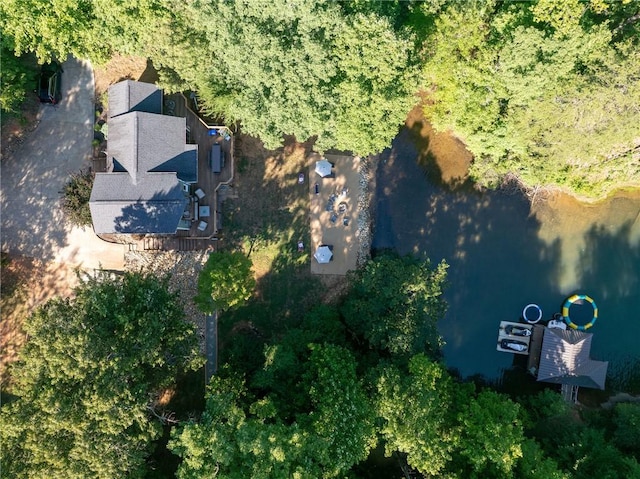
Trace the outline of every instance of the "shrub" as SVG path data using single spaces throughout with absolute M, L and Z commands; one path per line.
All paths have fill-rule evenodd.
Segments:
M 62 192 L 61 206 L 67 220 L 73 225 L 83 227 L 93 224 L 89 207 L 89 202 L 95 174 L 90 171 L 84 171 L 82 170 L 76 173 L 72 173 L 70 179 L 65 185 Z

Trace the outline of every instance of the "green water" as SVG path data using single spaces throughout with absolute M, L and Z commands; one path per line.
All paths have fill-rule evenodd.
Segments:
M 428 139 L 418 137 L 420 128 L 402 129 L 389 151 L 382 155 L 376 178 L 374 248 L 392 248 L 402 253 L 425 253 L 435 262 L 445 259 L 450 265 L 446 298 L 450 308 L 438 326 L 446 342 L 444 352 L 446 363 L 465 377 L 480 375 L 491 381 L 500 381 L 504 374 L 514 369 L 514 355 L 497 352 L 495 348 L 499 321 L 504 320 L 518 321 L 526 304 L 536 303 L 544 310 L 544 319 L 550 319 L 561 307 L 567 297 L 574 293 L 585 293 L 597 301 L 600 317 L 593 329 L 592 358 L 610 361 L 608 387 L 640 389 L 640 192 L 620 194 L 595 205 L 582 204 L 567 196 L 537 197 L 533 202 L 517 192 L 478 192 L 472 184 L 460 182 L 454 188 L 442 180 L 452 178 Z M 590 314 L 575 307 L 575 323 L 589 321 Z M 456 157 L 455 145 L 450 144 L 444 154 Z M 460 155 L 466 154 L 460 146 Z

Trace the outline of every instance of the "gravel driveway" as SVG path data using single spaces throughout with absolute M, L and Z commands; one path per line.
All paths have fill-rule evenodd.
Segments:
M 72 228 L 65 223 L 59 204 L 59 193 L 70 174 L 90 164 L 92 146 L 94 109 L 93 105 L 94 85 L 92 68 L 88 62 L 75 59 L 70 59 L 63 63 L 62 86 L 62 100 L 57 106 L 42 105 L 38 115 L 39 125 L 14 152 L 2 159 L 0 208 L 1 218 L 2 251 L 33 257 L 46 262 L 55 261 L 88 269 L 102 267 L 112 269 L 123 269 L 124 246 L 107 243 L 99 239 L 90 228 Z

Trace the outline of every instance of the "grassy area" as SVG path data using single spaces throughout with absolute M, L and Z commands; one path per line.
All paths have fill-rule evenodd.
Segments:
M 320 281 L 310 273 L 309 194 L 307 177 L 304 184 L 298 184 L 298 173 L 308 171 L 310 146 L 292 142 L 277 151 L 266 151 L 259 141 L 251 137 L 241 136 L 236 140 L 237 176 L 234 184 L 236 196 L 224 202 L 223 210 L 226 233 L 221 244 L 222 248 L 244 251 L 251 259 L 257 283 L 256 294 L 245 306 L 221 316 L 221 359 L 251 360 L 243 356 L 251 352 L 254 361 L 260 361 L 262 350 L 260 345 L 298 323 L 311 305 L 320 300 L 318 294 L 322 287 Z M 306 244 L 303 253 L 297 250 L 298 240 Z

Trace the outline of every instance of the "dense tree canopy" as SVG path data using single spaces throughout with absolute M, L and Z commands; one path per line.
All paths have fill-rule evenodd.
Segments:
M 10 38 L 4 35 L 0 39 L 0 57 L 1 61 L 0 76 L 0 110 L 5 113 L 18 113 L 20 106 L 25 99 L 28 92 L 32 90 L 36 83 L 35 72 L 31 66 L 14 54 L 14 47 L 10 42 Z
M 452 457 L 453 451 L 460 439 L 460 429 L 450 417 L 446 405 L 450 404 L 454 396 L 452 380 L 442 366 L 431 361 L 423 355 L 412 357 L 409 363 L 409 374 L 404 374 L 396 367 L 385 367 L 380 375 L 377 383 L 378 399 L 378 414 L 383 420 L 380 433 L 385 440 L 385 445 L 387 456 L 396 451 L 407 454 L 407 460 L 409 465 L 427 476 L 437 477 L 443 473 Z
M 313 0 L 257 2 L 251 0 L 174 2 L 166 0 L 137 0 L 133 2 L 57 0 L 53 6 L 33 0 L 9 0 L 0 4 L 0 25 L 17 53 L 32 51 L 42 60 L 55 56 L 63 58 L 70 53 L 100 62 L 114 53 L 148 56 L 159 71 L 161 85 L 169 91 L 190 89 L 196 91 L 205 110 L 230 122 L 239 121 L 246 132 L 260 137 L 269 148 L 279 146 L 284 135 L 294 135 L 299 141 L 315 137 L 317 149 L 335 148 L 365 155 L 387 148 L 411 108 L 420 89 L 429 92 L 425 113 L 438 129 L 450 129 L 465 142 L 475 157 L 471 175 L 483 185 L 496 185 L 508 173 L 515 173 L 528 186 L 551 185 L 594 198 L 622 185 L 640 183 L 639 140 L 635 126 L 640 122 L 640 63 L 638 2 L 591 0 L 507 2 L 477 0 L 408 2 L 338 2 Z
M 28 341 L 21 353 L 18 365 L 12 372 L 17 399 L 2 406 L 0 435 L 3 453 L 2 469 L 5 476 L 19 478 L 53 477 L 86 478 L 140 477 L 153 440 L 160 435 L 160 423 L 149 418 L 160 388 L 171 386 L 179 370 L 199 365 L 194 328 L 183 320 L 184 314 L 176 296 L 167 291 L 166 281 L 156 277 L 128 274 L 118 280 L 101 277 L 89 279 L 76 289 L 74 299 L 54 299 L 38 310 L 25 324 Z
M 303 141 L 315 136 L 320 149 L 336 148 L 364 155 L 379 151 L 388 145 L 416 99 L 418 71 L 412 60 L 413 41 L 409 33 L 398 33 L 386 18 L 363 10 L 347 15 L 336 2 L 311 0 L 293 2 L 278 0 L 269 2 L 241 1 L 177 2 L 142 0 L 124 3 L 105 0 L 92 2 L 58 1 L 53 7 L 31 0 L 12 0 L 0 6 L 0 17 L 5 32 L 14 37 L 17 52 L 34 51 L 41 60 L 54 56 L 64 58 L 69 53 L 103 62 L 109 52 L 134 53 L 150 58 L 159 70 L 161 82 L 168 90 L 194 89 L 206 110 L 231 122 L 241 121 L 246 132 L 260 137 L 268 147 L 279 147 L 286 133 Z
M 369 262 L 354 275 L 350 292 L 341 308 L 345 323 L 355 334 L 364 338 L 373 349 L 397 355 L 410 355 L 422 352 L 437 354 L 441 346 L 441 339 L 437 331 L 436 323 L 444 314 L 446 308 L 442 295 L 447 265 L 443 262 L 433 269 L 427 259 L 417 259 L 411 256 L 399 257 L 392 254 L 384 254 Z
M 342 347 L 313 345 L 311 354 L 306 366 L 300 393 L 308 394 L 307 410 L 300 410 L 295 422 L 284 422 L 268 396 L 251 402 L 243 381 L 237 377 L 223 378 L 214 377 L 209 387 L 206 410 L 198 423 L 188 424 L 175 432 L 170 447 L 184 459 L 177 474 L 180 479 L 207 477 L 213 475 L 222 478 L 251 478 L 297 477 L 301 478 L 342 477 L 352 466 L 366 457 L 375 440 L 373 425 L 372 407 L 356 375 L 355 362 L 350 352 Z
M 527 186 L 552 185 L 590 197 L 597 197 L 622 184 L 638 184 L 640 177 L 638 154 L 640 139 L 635 125 L 640 124 L 640 50 L 637 37 L 615 34 L 615 17 L 627 9 L 623 2 L 614 3 L 569 1 L 561 2 L 543 0 L 536 3 L 506 2 L 453 2 L 437 16 L 432 45 L 428 50 L 424 71 L 433 93 L 425 111 L 437 128 L 452 130 L 463 139 L 475 156 L 472 171 L 473 177 L 482 184 L 495 186 L 506 173 L 515 173 Z

